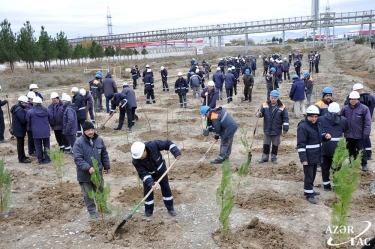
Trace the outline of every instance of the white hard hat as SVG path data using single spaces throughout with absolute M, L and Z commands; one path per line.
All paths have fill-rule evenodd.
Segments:
M 235 66 L 232 66 L 232 69 L 235 69 Z
M 0 85 L 0 90 L 2 90 L 1 86 Z
M 355 84 L 354 83 L 352 90 L 354 91 L 358 90 L 363 89 L 363 85 L 359 83 Z
M 28 97 L 26 98 L 30 98 L 33 99 L 37 96 L 36 95 L 33 91 L 29 91 L 26 96 Z
M 71 97 L 67 94 L 63 94 L 61 100 L 61 101 L 65 102 L 63 101 L 71 102 Z
M 27 97 L 23 95 L 24 96 L 20 96 L 18 99 L 19 102 L 23 102 L 27 103 L 28 102 L 28 98 Z
M 162 66 L 161 65 L 160 70 L 164 70 L 164 66 Z
M 340 107 L 338 103 L 337 102 L 333 102 L 331 103 L 330 103 L 328 108 L 328 112 L 336 113 L 340 112 Z
M 37 98 L 36 96 L 33 100 L 33 103 L 42 104 L 42 102 L 43 102 L 41 98 L 37 96 Z
M 215 86 L 215 83 L 213 81 L 209 81 L 208 84 L 208 86 Z
M 233 69 L 230 67 L 229 66 L 228 71 L 231 71 Z
M 360 94 L 356 91 L 352 91 L 349 95 L 349 99 L 360 99 Z
M 199 73 L 199 69 L 196 69 L 195 73 Z
M 145 144 L 141 142 L 137 142 L 139 141 L 135 142 L 134 142 L 131 147 L 131 152 L 133 160 L 134 159 L 138 159 L 142 157 L 140 156 L 142 156 L 145 149 Z
M 129 83 L 125 82 L 124 81 L 123 86 L 128 86 L 128 84 Z
M 319 115 L 320 113 L 319 109 L 318 107 L 314 105 L 310 105 L 306 110 L 306 114 L 312 114 Z
M 220 66 L 219 68 L 218 66 L 216 70 L 218 71 L 221 70 Z
M 147 68 L 150 66 L 147 64 L 146 67 Z
M 54 92 L 52 92 L 50 97 L 51 99 L 59 97 L 58 93 Z
M 182 76 L 183 75 L 182 72 L 178 72 L 178 76 Z
M 79 91 L 81 95 L 85 96 L 86 94 L 86 90 L 84 89 L 82 87 Z
M 72 87 L 71 92 L 78 92 L 79 91 L 77 87 Z
M 38 88 L 37 84 L 30 84 L 29 89 L 30 90 L 34 89 L 38 89 Z

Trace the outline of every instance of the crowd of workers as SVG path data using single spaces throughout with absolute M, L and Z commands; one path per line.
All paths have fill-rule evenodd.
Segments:
M 207 119 L 207 128 L 214 133 L 214 141 L 221 139 L 219 155 L 210 163 L 219 165 L 231 155 L 233 141 L 238 125 L 233 117 L 221 106 L 217 106 L 225 91 L 226 104 L 232 103 L 239 87 L 242 88 L 242 102 L 253 102 L 254 77 L 261 77 L 267 91 L 265 99 L 256 112 L 256 119 L 263 118 L 263 144 L 261 157 L 258 162 L 263 164 L 269 161 L 276 164 L 281 139 L 289 130 L 289 114 L 287 106 L 282 102 L 278 89 L 281 84 L 291 80 L 289 97 L 294 103 L 293 108 L 294 118 L 300 120 L 297 127 L 297 150 L 304 173 L 304 194 L 310 203 L 317 203 L 315 196 L 321 194 L 313 190 L 317 167 L 321 167 L 324 190 L 329 191 L 333 189 L 330 179 L 330 172 L 334 150 L 341 137 L 345 137 L 349 154 L 355 158 L 363 151 L 361 161 L 362 171 L 368 171 L 367 161 L 371 159 L 371 121 L 375 105 L 375 97 L 365 92 L 362 83 L 354 84 L 345 102 L 340 108 L 339 101 L 333 102 L 333 91 L 329 86 L 322 88 L 322 98 L 313 105 L 311 101 L 314 85 L 313 73 L 318 74 L 321 55 L 316 51 L 310 51 L 306 61 L 309 69 L 301 73 L 303 54 L 292 52 L 283 58 L 280 54 L 254 56 L 223 57 L 215 67 L 205 59 L 200 63 L 194 58 L 190 61 L 188 72 L 178 72 L 174 85 L 174 91 L 179 97 L 179 108 L 188 108 L 187 94 L 191 89 L 193 98 L 202 98 L 201 114 Z M 44 107 L 45 100 L 36 84 L 30 84 L 28 93 L 21 95 L 10 110 L 12 121 L 11 134 L 17 138 L 18 159 L 20 163 L 31 163 L 31 157 L 36 157 L 39 164 L 49 164 L 51 160 L 47 152 L 50 147 L 50 132 L 52 128 L 60 151 L 73 156 L 77 167 L 77 179 L 80 184 L 86 207 L 91 217 L 97 218 L 96 203 L 87 195 L 86 190 L 94 188 L 89 177 L 95 171 L 91 158 L 95 158 L 99 164 L 99 170 L 106 173 L 110 172 L 110 162 L 105 144 L 95 131 L 96 113 L 103 111 L 102 98 L 104 94 L 106 111 L 111 118 L 119 108 L 119 122 L 115 130 L 121 130 L 127 114 L 127 131 L 131 132 L 136 120 L 137 99 L 135 91 L 139 86 L 138 79 L 142 80 L 146 104 L 156 104 L 154 73 L 148 64 L 142 74 L 136 64 L 130 71 L 133 82 L 132 87 L 124 82 L 121 93 L 111 75 L 108 71 L 103 80 L 101 71 L 96 72 L 87 89 L 71 88 L 71 94 L 52 92 L 50 96 L 50 103 Z M 131 148 L 133 163 L 144 186 L 144 195 L 151 189 L 155 189 L 157 180 L 161 186 L 164 203 L 170 215 L 176 215 L 173 205 L 173 198 L 167 178 L 159 179 L 167 168 L 160 151 L 169 149 L 178 161 L 181 157 L 181 152 L 173 142 L 168 140 L 153 140 L 148 142 L 134 142 Z M 170 91 L 167 68 L 161 66 L 159 71 L 164 93 Z M 145 217 L 151 217 L 154 208 L 153 194 L 145 200 Z M 5 126 L 3 112 L 0 107 L 0 144 L 9 142 L 4 137 Z M 262 65 L 262 74 L 256 75 L 257 63 Z M 0 106 L 9 105 L 9 98 L 0 102 Z M 27 136 L 27 157 L 24 142 Z M 289 72 L 293 66 L 295 72 Z

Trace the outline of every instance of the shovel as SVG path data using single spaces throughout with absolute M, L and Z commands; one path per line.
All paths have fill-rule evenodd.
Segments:
M 7 102 L 7 108 L 8 112 L 9 124 L 10 126 L 9 131 L 12 136 L 11 135 L 11 139 L 14 139 L 12 124 L 11 116 L 10 113 L 9 102 Z M 8 98 L 8 95 L 6 95 L 6 98 Z
M 198 162 L 199 163 L 203 161 L 205 161 L 203 160 L 207 157 L 206 156 L 212 147 L 217 141 L 218 140 L 215 140 L 204 154 L 202 157 Z
M 100 128 L 102 130 L 106 129 L 105 128 L 105 125 L 112 116 L 113 116 L 114 112 L 107 118 L 107 119 L 104 123 Z
M 119 232 L 119 231 L 125 224 L 125 223 L 131 219 L 133 215 L 144 202 L 153 191 L 155 189 L 151 188 L 149 192 L 144 197 L 136 206 L 131 212 L 117 227 L 115 231 L 115 234 Z M 170 170 L 176 162 L 177 160 L 176 158 L 175 161 L 172 163 L 155 184 L 159 184 L 159 183 L 165 176 Z
M 259 117 L 257 115 L 257 118 L 254 130 L 252 139 L 249 150 L 248 155 L 248 159 L 251 163 L 252 155 L 251 151 L 255 137 L 256 131 L 257 130 Z

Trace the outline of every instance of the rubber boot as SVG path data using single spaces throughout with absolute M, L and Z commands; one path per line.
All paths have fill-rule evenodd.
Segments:
M 266 154 L 262 153 L 262 158 L 257 162 L 259 163 L 263 163 L 268 161 L 269 159 L 269 154 Z
M 277 158 L 278 146 L 272 145 L 271 160 L 274 164 L 275 164 L 279 163 L 277 162 Z
M 266 144 L 263 144 L 263 149 L 262 158 L 257 162 L 259 163 L 263 163 L 268 161 L 269 159 L 270 145 Z

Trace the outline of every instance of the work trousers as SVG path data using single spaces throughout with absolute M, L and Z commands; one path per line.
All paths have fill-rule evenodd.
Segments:
M 195 99 L 197 94 L 198 97 L 198 99 L 201 93 L 200 92 L 200 86 L 194 86 L 192 87 L 193 91 L 193 98 Z
M 295 117 L 297 118 L 301 118 L 301 114 L 302 116 L 305 112 L 305 103 L 304 105 L 305 100 L 301 100 L 297 101 L 294 101 L 294 109 Z
M 289 71 L 290 70 L 286 71 L 283 72 L 284 76 L 284 80 L 286 80 L 287 77 L 289 81 L 290 79 L 290 75 Z
M 24 137 L 16 137 L 17 141 L 17 150 L 18 158 L 19 162 L 23 161 L 26 157 L 24 147 Z
M 82 134 L 83 128 L 84 122 L 85 124 L 85 119 L 77 119 L 77 129 L 78 127 L 77 132 L 77 137 L 80 137 Z
M 94 108 L 96 108 L 96 111 L 99 112 L 100 112 L 100 101 L 99 97 L 94 97 Z
M 218 93 L 218 97 L 219 97 L 221 101 L 222 99 L 222 91 L 223 93 L 222 87 L 215 87 L 215 91 Z
M 333 156 L 322 155 L 322 162 L 321 167 L 322 177 L 324 189 L 331 189 L 330 174 L 331 165 L 332 165 Z
M 164 91 L 169 91 L 169 88 L 167 82 L 167 78 L 163 77 L 165 78 L 162 78 L 163 90 Z
M 230 89 L 226 88 L 227 102 L 228 103 L 232 102 L 233 100 L 233 88 L 228 88 Z
M 248 100 L 250 103 L 252 100 L 252 88 L 249 87 L 251 86 L 247 86 L 245 85 L 244 89 L 244 93 L 245 101 Z
M 164 176 L 164 177 L 159 183 L 161 190 L 164 203 L 164 204 L 168 211 L 173 210 L 174 210 L 173 202 L 173 198 L 169 182 L 168 174 Z M 145 207 L 145 213 L 152 214 L 154 209 L 154 192 L 152 192 L 146 199 L 144 203 Z M 143 183 L 144 189 L 144 197 L 150 191 L 151 187 L 147 186 L 145 182 Z M 157 175 L 152 174 L 151 177 L 153 178 L 154 182 L 158 181 L 160 177 L 162 174 Z
M 360 139 L 346 138 L 347 144 L 347 148 L 349 152 L 349 155 L 354 157 L 354 159 L 356 158 L 360 150 L 364 151 L 363 152 L 361 163 L 361 166 L 366 166 L 367 164 L 367 154 L 365 150 L 365 139 Z
M 230 137 L 229 137 L 224 140 L 222 138 L 222 141 L 220 145 L 220 152 L 216 159 L 223 161 L 226 159 L 228 159 L 230 157 L 232 149 L 233 139 L 234 135 Z
M 74 134 L 70 135 L 63 135 L 63 141 L 65 152 L 71 152 L 73 148 L 74 144 L 76 140 L 76 135 Z
M 36 152 L 39 164 L 40 163 L 49 162 L 51 161 L 49 156 L 47 152 L 47 148 L 50 149 L 50 139 L 49 137 L 47 138 L 34 138 L 34 142 L 36 150 Z
M 315 177 L 316 177 L 317 168 L 317 164 L 312 164 L 314 165 L 303 165 L 304 177 L 304 194 L 306 197 L 307 198 L 314 197 L 314 189 L 313 191 Z
M 59 146 L 60 150 L 64 150 L 65 145 L 64 147 L 63 137 L 62 130 L 54 130 L 54 134 L 57 142 Z
M 83 196 L 85 205 L 90 215 L 92 215 L 96 214 L 97 211 L 96 208 L 95 200 L 89 197 L 87 190 L 96 190 L 96 189 L 95 185 L 91 182 L 80 182 L 81 191 Z M 103 191 L 104 181 L 102 174 L 101 176 L 101 182 L 99 188 L 99 189 L 101 192 Z M 101 210 L 104 212 L 107 210 Z
M 179 100 L 180 106 L 181 108 L 185 107 L 186 109 L 187 105 L 187 101 L 186 94 L 182 95 L 179 94 L 178 97 L 179 95 Z
M 372 156 L 372 146 L 371 141 L 369 137 L 368 136 L 365 140 L 365 149 L 367 156 L 368 161 Z
M 4 140 L 5 124 L 3 115 L 1 115 L 0 118 L 0 141 L 3 140 Z
M 146 103 L 147 104 L 151 104 L 151 99 L 153 103 L 156 103 L 154 95 L 154 90 L 147 90 Z
M 34 141 L 33 135 L 32 131 L 27 131 L 28 145 L 28 154 L 30 155 L 36 153 Z

